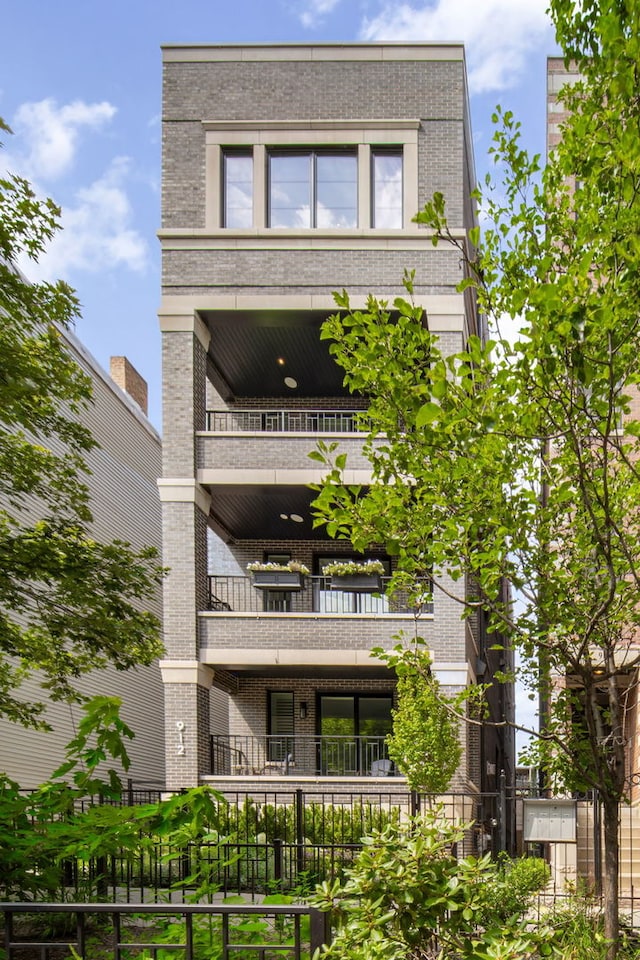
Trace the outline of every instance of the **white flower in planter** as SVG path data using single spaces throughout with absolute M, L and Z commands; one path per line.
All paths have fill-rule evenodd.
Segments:
M 298 561 L 292 560 L 285 564 L 280 564 L 273 562 L 263 562 L 255 561 L 248 564 L 246 569 L 250 572 L 287 572 L 298 573 L 304 576 L 309 576 L 309 569 L 303 564 Z
M 383 563 L 378 560 L 368 560 L 366 561 L 339 561 L 329 564 L 323 568 L 323 574 L 336 577 L 345 576 L 381 576 L 386 572 Z

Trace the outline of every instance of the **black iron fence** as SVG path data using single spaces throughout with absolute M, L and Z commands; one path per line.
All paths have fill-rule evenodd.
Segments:
M 274 775 L 317 776 L 390 776 L 394 774 L 395 768 L 388 756 L 386 736 L 334 736 L 265 735 L 261 736 L 223 735 L 212 735 L 211 740 L 211 774 L 219 776 L 227 775 L 256 776 Z
M 215 803 L 215 814 L 208 837 L 181 843 L 142 833 L 134 854 L 130 849 L 114 850 L 99 855 L 65 859 L 57 865 L 57 884 L 66 899 L 81 903 L 91 900 L 137 903 L 184 902 L 210 892 L 254 898 L 277 892 L 299 893 L 312 890 L 317 882 L 336 879 L 353 862 L 365 835 L 415 814 L 421 806 L 419 796 L 402 791 L 371 790 L 366 792 L 332 791 L 274 790 L 226 790 Z M 482 815 L 500 811 L 495 797 L 485 797 L 481 808 L 478 798 L 453 795 L 442 799 L 445 815 L 456 820 L 471 821 Z M 462 853 L 481 852 L 476 829 L 471 827 Z M 78 803 L 78 812 L 90 805 L 89 799 Z M 47 829 L 40 818 L 37 829 Z
M 401 790 L 390 781 L 388 790 L 373 781 L 366 791 L 349 792 L 335 785 L 333 791 L 293 788 L 288 789 L 281 783 L 272 789 L 225 789 L 217 804 L 211 836 L 180 844 L 168 843 L 158 836 L 143 836 L 137 854 L 112 849 L 108 855 L 66 860 L 59 865 L 60 887 L 66 899 L 78 902 L 93 899 L 116 902 L 181 903 L 205 891 L 226 895 L 239 894 L 254 900 L 272 892 L 301 894 L 313 888 L 317 882 L 340 877 L 360 850 L 362 837 L 393 822 L 403 821 L 434 800 Z M 523 809 L 526 796 L 507 786 L 495 794 L 451 794 L 436 798 L 445 818 L 468 825 L 456 851 L 460 857 L 505 851 L 511 854 L 528 853 L 546 857 L 551 869 L 551 881 L 544 894 L 545 901 L 561 898 L 575 884 L 599 895 L 601 870 L 598 804 L 589 798 L 576 801 L 576 839 L 569 843 L 526 843 L 523 837 Z M 637 879 L 640 860 L 640 820 L 634 807 L 621 808 L 620 891 L 622 907 L 632 911 L 637 904 Z M 39 819 L 38 830 L 47 826 Z
M 154 803 L 159 801 L 166 788 L 163 781 L 153 780 L 135 780 L 129 777 L 124 784 L 124 789 L 121 795 L 120 801 L 123 805 L 132 806 L 139 804 Z
M 77 861 L 65 895 L 88 894 L 82 887 L 82 875 L 102 879 L 102 903 L 0 903 L 5 920 L 4 947 L 6 960 L 38 957 L 45 960 L 69 956 L 72 948 L 81 960 L 93 958 L 96 941 L 100 943 L 100 955 L 118 960 L 132 960 L 142 954 L 157 959 L 165 950 L 192 960 L 200 955 L 204 937 L 222 960 L 235 955 L 263 957 L 279 954 L 303 959 L 329 938 L 326 916 L 304 905 L 182 903 L 182 898 L 193 895 L 188 883 L 197 862 L 209 875 L 208 901 L 238 892 L 261 900 L 264 894 L 281 890 L 302 897 L 317 881 L 340 876 L 360 850 L 362 836 L 394 820 L 407 818 L 431 801 L 413 794 L 380 790 L 366 793 L 324 792 L 279 789 L 272 791 L 230 791 L 218 805 L 218 841 L 193 842 L 173 849 L 159 839 L 136 860 L 114 855 L 99 862 Z M 445 817 L 469 824 L 457 855 L 497 853 L 506 835 L 512 838 L 515 853 L 527 852 L 545 856 L 551 867 L 551 880 L 536 902 L 541 913 L 569 896 L 572 878 L 579 874 L 597 902 L 597 804 L 591 799 L 578 800 L 576 843 L 528 845 L 522 843 L 523 803 L 528 797 L 507 787 L 497 793 L 472 796 L 452 794 L 438 798 Z M 633 882 L 621 885 L 621 908 L 631 926 L 638 926 L 638 905 Z M 620 837 L 625 840 L 635 821 L 632 808 L 622 808 Z M 162 932 L 161 944 L 153 935 Z
M 382 577 L 382 591 L 379 595 L 332 589 L 330 576 L 304 576 L 302 589 L 261 590 L 254 587 L 252 577 L 211 575 L 208 579 L 208 609 L 217 612 L 262 612 L 299 614 L 312 612 L 333 615 L 357 614 L 389 615 L 425 613 L 433 613 L 432 585 L 428 580 L 424 580 L 424 592 L 398 590 L 391 594 L 385 593 L 390 577 Z
M 156 958 L 171 950 L 171 955 L 193 960 L 204 947 L 213 948 L 221 960 L 237 957 L 241 950 L 243 957 L 255 955 L 260 960 L 274 954 L 299 960 L 304 956 L 313 956 L 314 951 L 331 940 L 327 915 L 308 905 L 193 904 L 173 905 L 144 904 L 5 903 L 0 905 L 4 920 L 4 957 L 8 960 L 20 960 L 27 950 L 38 951 L 39 958 L 60 957 L 62 949 L 70 948 L 80 960 L 92 960 L 98 948 L 101 956 L 121 960 L 145 955 Z M 164 932 L 162 939 L 154 939 L 153 934 L 160 929 Z
M 244 895 L 252 899 L 276 892 L 299 894 L 309 892 L 319 882 L 340 877 L 360 850 L 363 837 L 393 822 L 406 820 L 428 802 L 414 793 L 378 790 L 364 793 L 305 791 L 301 790 L 225 791 L 217 806 L 216 822 L 211 831 L 216 837 L 175 845 L 159 838 L 146 838 L 135 857 L 125 850 L 100 857 L 66 861 L 60 878 L 69 898 L 78 901 L 90 899 L 136 902 L 185 902 L 199 890 L 215 891 L 218 895 Z M 502 798 L 494 794 L 477 797 L 454 795 L 439 798 L 444 815 L 449 819 L 471 824 L 458 851 L 461 856 L 486 852 L 486 822 L 499 823 Z M 496 825 L 491 839 L 498 851 L 501 831 Z

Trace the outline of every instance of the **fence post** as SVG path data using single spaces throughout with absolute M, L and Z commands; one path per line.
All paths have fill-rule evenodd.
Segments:
M 420 796 L 416 790 L 412 790 L 410 794 L 410 810 L 411 816 L 416 816 L 420 813 L 421 805 Z
M 304 860 L 304 795 L 301 788 L 297 788 L 295 793 L 296 845 L 296 866 L 298 875 L 304 872 L 305 865 Z
M 500 852 L 504 852 L 506 849 L 507 820 L 506 774 L 502 769 L 499 778 L 499 791 L 498 806 L 499 828 L 499 846 Z
M 98 856 L 95 861 L 96 879 L 96 892 L 98 897 L 103 900 L 106 900 L 108 896 L 107 859 L 105 856 Z M 99 805 L 103 805 L 105 801 L 103 794 L 99 794 Z
M 86 958 L 86 931 L 85 914 L 81 912 L 76 915 L 76 932 L 78 956 L 83 960 Z
M 77 882 L 77 861 L 69 859 L 65 859 L 62 863 L 62 882 L 65 887 L 73 887 Z
M 274 853 L 274 880 L 278 882 L 282 881 L 283 853 L 283 840 L 275 837 L 272 842 Z
M 109 886 L 107 874 L 108 869 L 107 864 L 107 857 L 101 856 L 95 860 L 96 878 L 96 892 L 99 899 L 106 901 L 108 897 Z
M 309 907 L 310 925 L 310 954 L 312 958 L 315 951 L 319 949 L 324 945 L 329 945 L 331 942 L 331 929 L 330 914 L 322 912 L 314 907 Z

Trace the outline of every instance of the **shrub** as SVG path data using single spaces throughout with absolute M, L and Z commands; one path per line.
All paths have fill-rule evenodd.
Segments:
M 489 858 L 457 860 L 452 847 L 462 840 L 467 825 L 456 826 L 443 819 L 436 809 L 402 824 L 392 823 L 368 837 L 352 868 L 348 869 L 346 882 L 326 882 L 319 887 L 313 902 L 318 908 L 331 913 L 336 933 L 332 944 L 324 949 L 322 956 L 328 960 L 421 960 L 433 957 L 463 957 L 476 960 L 517 960 L 535 955 L 535 940 L 524 923 L 516 919 L 479 927 L 476 919 L 486 912 L 486 895 L 492 884 L 499 881 L 499 869 Z
M 550 956 L 556 960 L 609 960 L 609 943 L 604 933 L 604 925 L 601 907 L 592 897 L 573 894 L 563 904 L 554 906 L 544 918 L 545 923 L 549 931 L 547 940 L 551 948 Z M 640 955 L 638 936 L 631 928 L 625 928 L 624 917 L 622 920 L 616 955 L 619 960 L 636 960 Z
M 478 916 L 478 922 L 485 926 L 495 922 L 507 920 L 513 916 L 522 917 L 531 903 L 534 895 L 546 885 L 550 877 L 549 867 L 543 859 L 532 857 L 524 857 L 513 860 L 504 856 L 498 862 L 498 875 L 488 887 L 485 906 Z

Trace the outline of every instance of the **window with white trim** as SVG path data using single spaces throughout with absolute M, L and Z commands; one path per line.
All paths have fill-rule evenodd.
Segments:
M 210 229 L 255 230 L 392 230 L 412 228 L 407 219 L 418 206 L 418 139 L 420 124 L 415 118 L 363 121 L 294 120 L 285 122 L 257 121 L 208 121 L 204 123 L 206 131 L 206 198 L 205 223 Z

